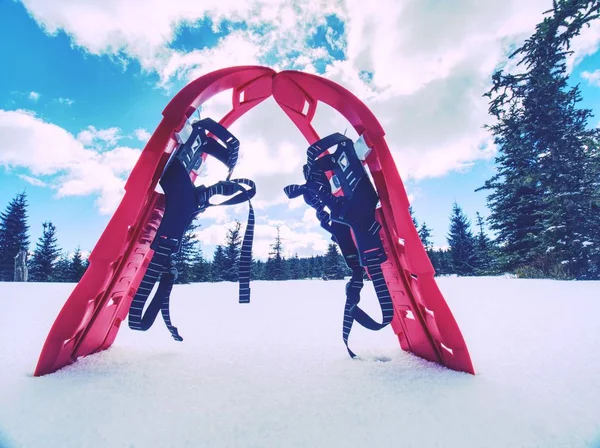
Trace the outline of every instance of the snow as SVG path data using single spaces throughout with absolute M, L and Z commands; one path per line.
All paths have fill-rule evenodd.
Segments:
M 251 305 L 237 305 L 237 284 L 227 283 L 175 286 L 172 298 L 172 317 L 185 341 L 174 342 L 160 319 L 149 332 L 134 332 L 124 326 L 111 350 L 85 358 L 54 374 L 38 378 L 31 376 L 45 336 L 74 284 L 0 284 L 0 402 L 0 444 L 1 448 L 42 447 L 394 447 L 600 447 L 600 282 L 568 282 L 498 278 L 440 278 L 438 282 L 465 336 L 478 375 L 454 372 L 401 351 L 390 328 L 375 333 L 355 327 L 349 341 L 361 360 L 348 358 L 341 337 L 344 282 L 338 281 L 253 282 Z M 366 284 L 362 302 L 368 311 L 378 309 L 371 284 Z

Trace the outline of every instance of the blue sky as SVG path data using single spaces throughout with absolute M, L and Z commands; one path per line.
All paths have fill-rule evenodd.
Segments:
M 220 67 L 250 63 L 305 70 L 326 76 L 350 89 L 370 106 L 384 126 L 419 222 L 425 221 L 433 231 L 435 245 L 444 246 L 452 202 L 457 201 L 474 221 L 476 210 L 486 217 L 485 192 L 474 193 L 493 173 L 493 148 L 482 126 L 487 122 L 486 103 L 481 97 L 494 67 L 501 62 L 509 45 L 529 35 L 548 2 L 537 0 L 523 9 L 517 2 L 491 2 L 487 7 L 461 9 L 459 1 L 454 14 L 465 27 L 426 27 L 444 13 L 443 7 L 426 10 L 407 0 L 407 8 L 397 10 L 393 1 L 388 8 L 359 10 L 344 2 L 293 4 L 276 0 L 255 7 L 228 2 L 205 11 L 193 1 L 180 11 L 158 0 L 148 6 L 148 17 L 133 18 L 127 2 L 87 2 L 78 9 L 58 4 L 50 7 L 40 0 L 21 2 L 0 0 L 0 59 L 4 62 L 0 77 L 0 208 L 4 208 L 17 191 L 28 192 L 32 247 L 40 235 L 43 221 L 50 220 L 57 226 L 60 245 L 67 251 L 92 249 L 118 203 L 120 188 L 170 98 L 191 79 Z M 257 233 L 257 256 L 265 256 L 278 224 L 289 250 L 304 255 L 323 252 L 328 237 L 302 203 L 291 204 L 282 199 L 281 186 L 301 180 L 301 160 L 307 146 L 282 113 L 269 103 L 232 128 L 247 152 L 239 170 L 256 178 L 261 195 L 257 198 L 260 229 Z M 600 122 L 600 77 L 599 32 L 597 26 L 580 39 L 572 80 L 581 86 L 583 105 L 596 111 L 593 126 Z M 200 234 L 206 256 L 210 254 L 234 219 L 245 220 L 246 208 L 219 210 L 203 219 Z M 317 129 L 343 133 L 346 124 L 326 110 Z M 206 114 L 218 120 L 227 109 L 227 97 L 207 105 Z M 273 118 L 280 126 L 267 125 Z

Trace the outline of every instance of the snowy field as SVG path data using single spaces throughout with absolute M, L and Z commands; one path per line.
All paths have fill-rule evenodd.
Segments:
M 390 328 L 375 334 L 359 327 L 352 330 L 351 347 L 363 358 L 351 361 L 341 339 L 344 282 L 338 281 L 253 282 L 251 305 L 237 305 L 237 284 L 230 283 L 175 286 L 172 298 L 172 318 L 185 342 L 173 342 L 160 317 L 150 332 L 132 332 L 125 324 L 111 350 L 85 358 L 53 375 L 37 378 L 31 376 L 49 328 L 74 284 L 0 284 L 0 447 L 44 447 L 464 447 L 600 447 L 600 282 L 567 282 L 485 278 L 443 278 L 438 281 L 466 339 L 478 375 L 456 373 L 401 351 Z M 377 308 L 371 284 L 366 284 L 363 302 L 366 310 Z

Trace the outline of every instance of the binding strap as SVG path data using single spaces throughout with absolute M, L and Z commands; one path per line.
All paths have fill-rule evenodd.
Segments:
M 353 147 L 352 141 L 340 134 L 336 133 L 322 139 L 310 146 L 307 151 L 307 163 L 303 170 L 306 181 L 305 185 L 290 185 L 283 190 L 290 199 L 302 195 L 306 203 L 315 209 L 321 226 L 332 235 L 332 240 L 338 244 L 348 267 L 352 270 L 352 275 L 346 286 L 346 300 L 342 336 L 349 355 L 354 358 L 356 354 L 348 347 L 348 339 L 354 321 L 369 329 L 377 331 L 387 326 L 391 321 L 394 315 L 391 297 L 380 266 L 386 259 L 379 233 L 381 226 L 375 219 L 375 210 L 378 197 Z M 365 267 L 373 283 L 382 312 L 382 322 L 378 323 L 358 306 L 363 283 Z M 331 189 L 331 185 L 324 172 L 333 171 L 337 181 L 341 186 L 344 196 L 333 196 Z M 337 144 L 337 152 L 317 158 L 330 147 Z M 325 209 L 331 210 L 331 216 Z
M 237 161 L 239 142 L 221 125 L 208 118 L 192 124 L 193 131 L 186 142 L 182 142 L 169 161 L 161 177 L 160 183 L 165 193 L 165 211 L 151 248 L 154 254 L 131 304 L 129 316 L 129 327 L 135 330 L 146 331 L 154 322 L 160 309 L 166 325 L 174 339 L 178 341 L 183 340 L 171 322 L 169 309 L 171 292 L 178 274 L 173 262 L 174 255 L 178 253 L 186 230 L 197 215 L 212 206 L 233 205 L 248 201 L 249 205 L 248 220 L 240 253 L 239 268 L 239 303 L 250 303 L 250 278 L 251 256 L 255 219 L 251 199 L 256 193 L 256 187 L 253 181 L 244 178 L 228 180 Z M 229 172 L 226 180 L 207 187 L 203 185 L 196 187 L 190 179 L 190 172 L 201 165 L 203 152 L 214 156 L 228 166 Z M 154 286 L 159 281 L 158 288 L 145 314 L 142 316 L 143 309 Z M 209 201 L 215 195 L 231 196 L 233 197 L 215 205 Z M 223 146 L 213 138 L 206 135 L 206 129 L 227 145 Z
M 180 134 L 175 134 L 181 146 L 174 152 L 174 156 L 179 158 L 188 171 L 198 170 L 202 163 L 204 153 L 212 156 L 228 167 L 228 171 L 227 180 L 229 180 L 238 160 L 239 148 L 239 140 L 223 126 L 208 117 L 191 124 L 187 123 L 187 129 L 191 129 L 190 135 L 185 142 L 183 141 Z M 219 141 L 211 136 L 215 135 Z M 165 172 L 169 165 L 165 166 Z
M 249 205 L 249 210 L 247 223 L 240 251 L 240 256 L 238 266 L 239 298 L 239 303 L 250 303 L 250 276 L 252 256 L 252 246 L 254 234 L 255 219 L 255 215 L 251 200 L 256 194 L 256 184 L 251 180 L 242 178 L 226 181 L 222 181 L 209 187 L 199 187 L 198 193 L 200 197 L 200 201 L 206 205 L 201 211 L 211 206 L 236 205 L 247 201 Z M 227 196 L 236 195 L 230 199 L 218 204 L 210 204 L 209 199 L 215 194 Z M 249 186 L 249 189 L 244 188 L 243 185 Z
M 129 327 L 134 330 L 146 331 L 152 326 L 160 310 L 166 325 L 172 336 L 177 342 L 183 339 L 171 322 L 169 309 L 171 292 L 178 273 L 173 263 L 173 258 L 179 249 L 180 240 L 166 237 L 156 237 L 151 247 L 155 252 L 130 307 L 129 322 Z M 199 213 L 212 206 L 233 205 L 248 201 L 249 205 L 248 223 L 246 228 L 240 253 L 239 268 L 239 303 L 250 303 L 250 279 L 251 251 L 254 232 L 255 217 L 253 208 L 250 200 L 256 194 L 256 188 L 254 182 L 248 179 L 234 179 L 229 181 L 221 181 L 209 187 L 197 186 L 198 208 Z M 210 197 L 216 195 L 235 196 L 219 204 L 210 204 Z M 152 290 L 160 276 L 160 283 L 143 317 L 142 312 Z M 246 189 L 243 184 L 251 188 Z
M 130 308 L 129 315 L 129 327 L 134 330 L 145 331 L 149 329 L 153 324 L 160 310 L 166 325 L 173 338 L 177 341 L 182 341 L 183 339 L 179 334 L 177 328 L 172 325 L 170 317 L 169 304 L 171 291 L 178 274 L 176 269 L 172 263 L 172 258 L 177 242 L 171 239 L 162 238 L 158 240 L 154 255 L 139 286 Z M 148 308 L 142 317 L 142 312 L 148 297 L 160 276 L 160 282 L 158 288 Z

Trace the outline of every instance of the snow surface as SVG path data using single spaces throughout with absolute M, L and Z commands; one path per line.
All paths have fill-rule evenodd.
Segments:
M 173 342 L 161 319 L 147 333 L 130 331 L 125 324 L 111 350 L 85 358 L 54 374 L 34 379 L 32 375 L 44 338 L 74 284 L 0 284 L 0 447 L 402 447 L 600 447 L 600 282 L 568 282 L 486 278 L 442 278 L 437 280 L 466 338 L 477 372 L 476 376 L 451 371 L 401 351 L 390 328 L 375 333 L 356 327 L 351 337 L 351 346 L 363 359 L 350 360 L 341 339 L 344 282 L 338 281 L 253 282 L 251 305 L 238 305 L 236 283 L 175 286 L 172 298 L 172 317 L 185 341 Z M 366 284 L 363 302 L 367 311 L 377 308 L 371 284 Z

